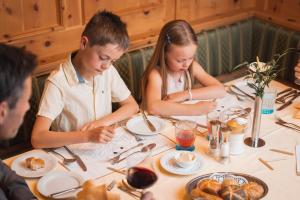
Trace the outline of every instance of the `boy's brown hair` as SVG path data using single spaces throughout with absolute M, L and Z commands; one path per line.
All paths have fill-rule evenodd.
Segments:
M 117 44 L 124 50 L 126 50 L 129 46 L 129 38 L 127 30 L 126 25 L 125 23 L 121 21 L 120 17 L 116 15 L 111 12 L 105 10 L 95 14 L 89 21 L 86 26 L 82 34 L 82 36 L 86 36 L 89 40 L 89 42 L 91 46 L 96 45 L 104 46 L 107 44 Z

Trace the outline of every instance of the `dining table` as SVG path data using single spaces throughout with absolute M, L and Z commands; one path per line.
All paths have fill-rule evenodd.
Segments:
M 293 103 L 280 111 L 276 111 L 271 114 L 262 114 L 259 137 L 265 141 L 265 145 L 261 147 L 257 148 L 244 145 L 244 152 L 238 155 L 230 155 L 228 163 L 222 163 L 208 153 L 208 140 L 205 134 L 197 134 L 195 141 L 195 151 L 201 158 L 201 166 L 193 173 L 174 173 L 162 166 L 161 159 L 175 151 L 175 146 L 176 142 L 174 125 L 170 120 L 161 118 L 165 123 L 162 129 L 155 135 L 148 138 L 142 135 L 141 142 L 145 141 L 144 144 L 152 143 L 156 143 L 159 150 L 151 152 L 151 159 L 158 178 L 157 182 L 146 190 L 152 192 L 157 200 L 179 199 L 187 200 L 191 198 L 186 189 L 189 182 L 195 178 L 207 174 L 221 172 L 229 172 L 249 175 L 261 180 L 267 185 L 268 189 L 266 196 L 262 199 L 277 200 L 281 200 L 285 199 L 294 200 L 300 199 L 300 176 L 297 175 L 295 149 L 297 145 L 300 145 L 300 132 L 280 125 L 276 123 L 278 117 L 286 121 L 300 125 L 300 119 L 293 119 L 293 115 L 296 110 L 295 105 L 300 103 L 300 98 L 296 98 Z M 109 184 L 113 179 L 119 184 L 127 177 L 124 174 L 109 170 L 107 164 L 109 157 L 104 157 L 107 155 L 114 156 L 113 152 L 118 145 L 124 147 L 131 143 L 128 138 L 121 135 L 112 146 L 101 146 L 102 150 L 107 149 L 106 153 L 102 155 L 103 159 L 97 160 L 86 160 L 85 158 L 88 154 L 81 154 L 86 146 L 75 145 L 70 147 L 83 159 L 87 166 L 87 172 L 83 172 L 77 164 L 69 167 L 62 163 L 60 157 L 47 152 L 59 162 L 52 171 L 72 171 L 83 176 L 85 180 L 92 179 L 98 184 Z M 251 111 L 249 127 L 245 133 L 245 137 L 251 137 L 251 126 L 254 107 L 254 101 L 250 98 L 239 99 L 233 94 L 228 94 L 222 99 L 216 101 L 218 105 L 217 109 L 223 109 L 233 106 L 250 107 Z M 40 177 L 33 178 L 25 178 L 30 189 L 38 199 L 49 199 L 38 192 L 37 187 Z M 177 116 L 176 119 L 181 120 L 191 120 L 196 121 L 201 124 L 206 125 L 206 116 Z M 121 199 L 139 199 L 121 190 L 115 186 L 111 191 L 120 195 Z M 289 86 L 277 81 L 271 81 L 270 87 L 276 88 L 278 92 L 285 90 Z M 226 87 L 238 83 L 247 83 L 243 78 L 238 78 L 225 84 Z M 121 170 L 126 170 L 128 166 L 128 162 L 124 162 L 111 167 Z M 20 154 L 3 161 L 11 167 L 13 161 L 24 154 Z M 286 152 L 290 152 L 291 155 L 270 150 L 275 149 Z M 273 169 L 268 168 L 260 159 L 268 163 Z M 127 129 L 128 124 L 118 128 Z M 281 104 L 275 104 L 275 108 L 281 107 Z M 136 138 L 130 138 L 130 141 L 135 141 Z M 93 157 L 101 153 L 97 151 Z M 64 153 L 60 148 L 57 152 Z M 97 174 L 97 169 L 102 172 Z M 81 147 L 81 151 L 75 149 Z M 133 118 L 141 114 L 136 114 Z M 136 145 L 141 141 L 136 141 Z M 151 121 L 151 116 L 148 116 Z

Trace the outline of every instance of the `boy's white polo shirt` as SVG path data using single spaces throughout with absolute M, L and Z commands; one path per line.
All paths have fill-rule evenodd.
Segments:
M 80 129 L 83 125 L 96 119 L 99 119 L 111 113 L 112 111 L 112 102 L 120 102 L 125 100 L 130 96 L 130 92 L 115 68 L 112 65 L 100 75 L 95 76 L 93 81 L 89 82 L 81 78 L 77 73 L 71 61 L 71 54 L 67 61 L 61 65 L 57 70 L 53 71 L 47 79 L 45 85 L 39 108 L 37 115 L 46 117 L 54 120 L 52 124 L 52 129 L 56 131 L 72 131 Z

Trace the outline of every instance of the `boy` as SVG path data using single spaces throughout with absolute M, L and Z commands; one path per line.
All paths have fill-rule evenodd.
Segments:
M 107 11 L 102 11 L 93 16 L 86 26 L 81 37 L 79 50 L 71 54 L 67 61 L 60 65 L 59 69 L 51 73 L 46 82 L 35 124 L 32 133 L 32 144 L 35 148 L 58 147 L 76 143 L 93 142 L 107 143 L 114 137 L 113 129 L 109 126 L 130 116 L 138 112 L 138 106 L 128 89 L 112 64 L 116 60 L 125 52 L 129 45 L 129 39 L 125 24 L 121 21 L 119 17 Z M 111 101 L 120 103 L 121 107 L 116 111 L 112 113 Z M 53 131 L 49 131 L 50 125 Z

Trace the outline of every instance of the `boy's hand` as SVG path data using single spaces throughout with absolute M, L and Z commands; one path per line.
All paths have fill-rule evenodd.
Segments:
M 81 131 L 88 131 L 96 128 L 102 126 L 106 126 L 99 121 L 93 121 L 88 123 L 87 123 L 83 126 L 82 127 L 80 130 Z
M 103 126 L 103 127 L 94 128 L 94 129 L 87 131 L 88 136 L 88 140 L 89 142 L 100 143 L 106 143 L 111 141 L 114 136 L 114 128 L 112 127 Z

